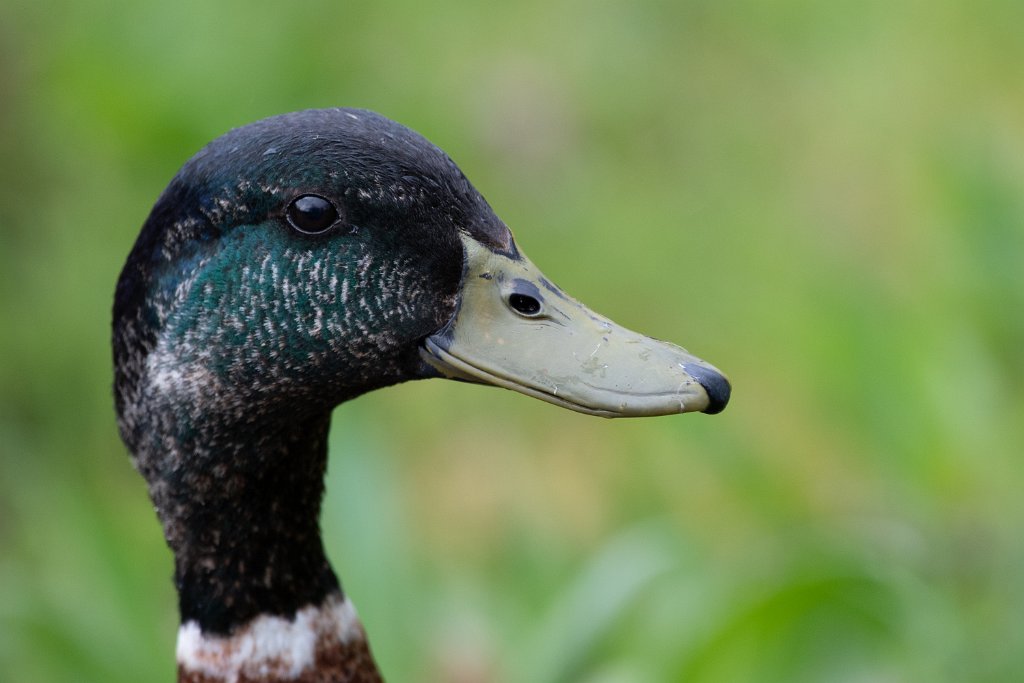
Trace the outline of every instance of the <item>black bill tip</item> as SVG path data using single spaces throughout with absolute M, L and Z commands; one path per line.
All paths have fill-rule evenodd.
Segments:
M 731 392 L 731 386 L 728 380 L 721 374 L 712 368 L 694 363 L 687 363 L 683 365 L 683 369 L 699 382 L 706 392 L 709 400 L 708 407 L 701 412 L 708 414 L 715 414 L 724 410 L 729 400 Z

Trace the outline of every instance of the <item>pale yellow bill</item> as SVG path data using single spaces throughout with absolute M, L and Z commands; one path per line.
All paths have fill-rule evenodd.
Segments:
M 426 340 L 421 353 L 425 361 L 446 377 L 504 387 L 580 412 L 608 417 L 648 416 L 697 411 L 713 413 L 723 410 L 730 394 L 730 383 L 717 369 L 678 346 L 636 333 L 596 314 L 552 285 L 525 256 L 515 259 L 495 252 L 465 236 L 466 264 L 458 311 L 446 327 Z

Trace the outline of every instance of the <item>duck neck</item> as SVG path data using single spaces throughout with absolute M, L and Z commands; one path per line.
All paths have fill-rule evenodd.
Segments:
M 150 442 L 156 449 L 143 448 L 137 463 L 150 484 L 150 491 L 175 559 L 175 577 L 182 623 L 178 646 L 179 680 L 194 683 L 220 681 L 379 681 L 360 624 L 325 556 L 319 528 L 319 516 L 324 487 L 330 414 L 326 412 L 301 420 L 259 420 L 246 428 L 228 429 L 224 421 L 208 414 L 187 423 L 177 414 L 169 424 L 188 424 L 188 429 L 174 428 L 174 439 L 156 429 Z
M 268 429 L 264 423 L 258 430 L 220 429 L 218 424 L 193 424 L 184 443 L 178 443 L 177 453 L 164 455 L 164 476 L 149 485 L 169 544 L 175 556 L 175 576 L 182 622 L 196 621 L 205 632 L 225 634 L 261 614 L 290 616 L 303 606 L 320 603 L 330 592 L 339 590 L 339 582 L 328 564 L 321 540 L 318 523 L 326 461 L 327 415 L 297 423 L 291 428 Z

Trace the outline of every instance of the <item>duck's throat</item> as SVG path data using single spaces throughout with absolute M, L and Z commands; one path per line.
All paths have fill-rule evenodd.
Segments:
M 188 429 L 176 429 L 172 439 L 166 433 L 138 451 L 138 467 L 146 477 L 168 543 L 174 553 L 181 622 L 178 651 L 179 680 L 194 682 L 232 681 L 379 681 L 357 618 L 327 560 L 321 540 L 319 518 L 326 464 L 329 412 L 315 417 L 283 423 L 266 420 L 251 421 L 245 429 L 208 414 L 190 421 Z M 183 424 L 180 414 L 173 423 Z
M 196 621 L 205 632 L 226 634 L 262 614 L 289 616 L 308 604 L 320 604 L 339 584 L 326 559 L 319 531 L 319 517 L 326 460 L 326 439 L 329 415 L 284 426 L 262 421 L 245 429 L 228 427 L 213 417 L 194 422 L 175 444 L 177 452 L 163 454 L 159 473 L 149 474 L 150 491 L 175 558 L 175 576 L 182 622 Z

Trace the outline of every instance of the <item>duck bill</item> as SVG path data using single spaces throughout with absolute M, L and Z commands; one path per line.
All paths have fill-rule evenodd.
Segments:
M 680 347 L 633 332 L 593 312 L 555 287 L 521 252 L 510 256 L 494 252 L 469 237 L 463 237 L 466 260 L 458 311 L 444 328 L 426 339 L 420 353 L 424 360 L 444 377 L 504 387 L 578 412 L 607 417 L 650 416 L 699 411 L 713 414 L 725 408 L 730 392 L 729 382 L 717 369 Z

